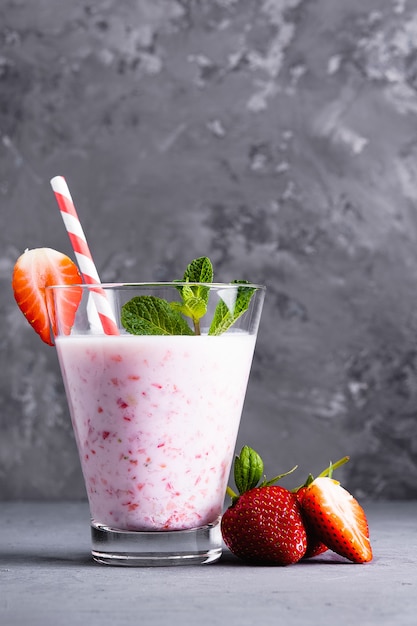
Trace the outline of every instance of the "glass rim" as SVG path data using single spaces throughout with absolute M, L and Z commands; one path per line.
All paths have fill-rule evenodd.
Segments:
M 266 291 L 266 286 L 262 284 L 252 283 L 214 283 L 175 281 L 155 281 L 151 282 L 122 282 L 100 283 L 87 283 L 65 284 L 50 285 L 46 286 L 45 290 L 80 288 L 84 290 L 105 289 L 125 289 L 161 287 L 191 287 L 202 286 L 211 289 L 235 289 L 240 287 L 251 288 L 262 291 Z

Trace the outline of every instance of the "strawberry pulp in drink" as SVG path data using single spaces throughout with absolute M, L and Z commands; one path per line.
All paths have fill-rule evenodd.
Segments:
M 139 531 L 158 531 L 191 529 L 215 522 L 221 513 L 255 345 L 256 335 L 237 331 L 217 336 L 136 336 L 132 335 L 106 336 L 95 334 L 56 337 L 56 345 L 81 462 L 93 522 L 115 529 Z

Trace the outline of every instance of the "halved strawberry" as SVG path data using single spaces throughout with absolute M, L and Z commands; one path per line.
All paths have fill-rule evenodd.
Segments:
M 336 481 L 328 477 L 318 477 L 306 488 L 302 502 L 303 512 L 319 539 L 329 548 L 338 554 L 356 563 L 362 563 L 370 561 L 373 555 L 369 537 L 369 529 L 365 512 L 356 499 Z
M 307 536 L 307 549 L 303 559 L 311 558 L 320 555 L 328 549 L 317 534 L 314 527 L 305 516 L 303 510 L 302 510 Z M 308 487 L 314 480 L 313 476 L 309 474 L 304 484 L 293 490 L 302 509 L 303 509 L 303 500 Z M 348 456 L 343 457 L 335 463 L 331 463 L 320 473 L 318 477 L 330 476 L 331 477 L 334 471 L 349 460 Z
M 56 328 L 56 320 L 50 320 L 47 309 L 45 287 L 59 285 L 79 285 L 82 281 L 81 275 L 77 267 L 71 259 L 62 253 L 50 248 L 38 248 L 25 251 L 18 259 L 14 267 L 12 278 L 12 286 L 16 302 L 28 321 L 44 342 L 50 345 L 54 345 L 50 327 Z M 60 321 L 64 333 L 69 334 L 83 292 L 80 288 L 63 289 L 59 296 L 61 300 L 60 307 Z

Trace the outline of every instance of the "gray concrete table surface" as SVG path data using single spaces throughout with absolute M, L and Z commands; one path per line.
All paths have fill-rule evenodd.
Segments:
M 86 502 L 0 502 L 0 626 L 55 625 L 123 626 L 127 624 L 155 625 L 178 624 L 218 625 L 271 625 L 338 624 L 414 626 L 417 622 L 417 501 L 404 502 L 371 502 L 365 505 L 370 527 L 374 558 L 371 563 L 355 565 L 328 551 L 323 556 L 286 567 L 254 567 L 243 564 L 226 550 L 220 561 L 212 565 L 159 568 L 125 568 L 95 564 L 91 558 L 88 508 Z

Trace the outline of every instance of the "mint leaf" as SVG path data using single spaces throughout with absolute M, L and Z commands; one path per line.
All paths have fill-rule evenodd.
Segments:
M 178 312 L 174 310 L 166 300 L 158 298 L 154 296 L 136 296 L 122 306 L 121 315 L 121 321 L 123 326 L 129 333 L 137 335 L 193 335 L 192 330 Z
M 170 304 L 173 309 L 191 318 L 196 321 L 205 315 L 207 308 L 207 302 L 202 299 L 202 298 L 191 296 L 181 303 L 179 302 L 171 302 Z
M 216 307 L 209 331 L 209 335 L 219 335 L 229 329 L 242 314 L 248 309 L 250 301 L 255 290 L 253 287 L 245 287 L 244 284 L 249 284 L 248 281 L 236 281 L 238 280 L 232 282 L 232 284 L 243 285 L 238 287 L 235 301 L 227 303 L 224 299 L 220 300 Z M 233 293 L 229 289 L 228 292 Z
M 195 334 L 200 334 L 200 327 L 199 320 L 206 314 L 207 310 L 210 289 L 202 283 L 211 283 L 213 280 L 213 269 L 211 261 L 206 257 L 200 257 L 189 264 L 184 274 L 183 281 L 176 282 L 197 283 L 178 287 L 182 299 L 182 303 L 170 303 L 173 309 L 192 319 L 194 326 Z
M 213 283 L 213 267 L 211 262 L 208 257 L 201 257 L 194 260 L 188 265 L 183 278 L 183 282 L 208 283 Z
M 264 466 L 262 459 L 258 453 L 248 446 L 244 446 L 241 451 L 239 456 L 236 456 L 234 464 L 234 478 L 239 494 L 241 494 L 253 488 L 257 485 L 263 474 Z

